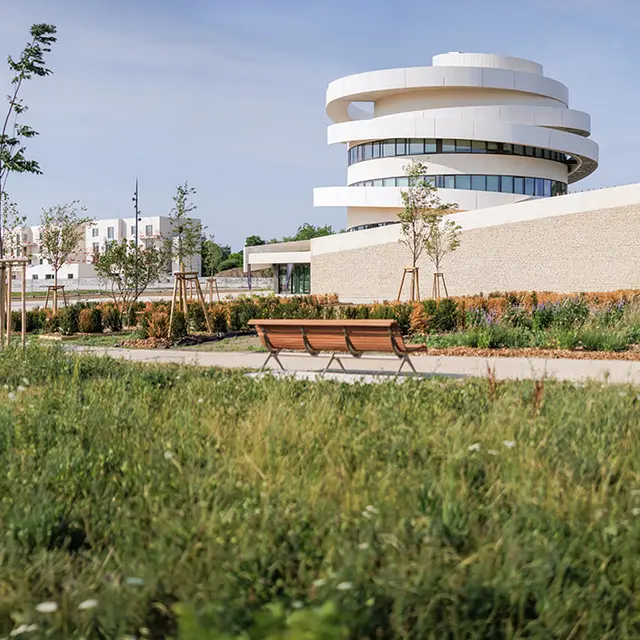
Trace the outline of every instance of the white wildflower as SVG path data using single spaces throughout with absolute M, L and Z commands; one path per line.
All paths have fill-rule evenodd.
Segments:
M 292 602 L 292 607 L 295 609 L 300 609 L 304 606 L 302 602 L 298 600 Z
M 58 603 L 51 601 L 47 601 L 41 603 L 36 606 L 36 611 L 40 613 L 55 613 L 58 609 Z
M 508 440 L 504 440 L 503 443 L 504 446 L 508 448 L 512 448 L 515 447 L 515 442 L 513 441 Z
M 20 392 L 22 392 L 26 390 L 26 387 L 22 385 L 20 385 L 17 387 L 17 391 Z
M 25 625 L 27 624 L 22 624 L 10 632 L 9 637 L 13 637 L 38 630 L 38 624 Z
M 8 399 L 11 401 L 15 401 L 16 397 L 16 394 L 14 392 L 10 392 L 8 395 Z
M 98 606 L 98 601 L 95 599 L 88 599 L 81 602 L 78 606 L 78 610 L 87 610 L 92 609 Z
M 627 392 L 621 391 L 620 393 L 619 391 L 619 396 L 623 397 L 627 396 Z
M 378 514 L 379 512 L 379 510 L 375 507 L 371 505 L 369 505 L 365 507 L 365 509 L 366 511 L 373 514 Z
M 172 460 L 173 458 L 173 453 L 170 451 L 165 451 L 164 454 L 164 458 L 167 460 Z
M 144 585 L 144 581 L 142 578 L 136 577 L 128 577 L 125 579 L 125 583 L 129 585 L 136 586 L 140 586 Z
M 26 378 L 22 378 L 22 382 L 23 382 L 25 386 L 29 386 L 29 380 Z
M 361 550 L 365 550 L 369 549 L 369 543 L 365 542 L 364 543 L 360 543 L 357 548 Z
M 204 399 L 203 398 L 199 398 L 197 402 L 199 403 L 197 404 L 201 404 L 204 403 Z
M 353 583 L 351 582 L 342 582 L 337 585 L 337 590 L 341 590 L 341 591 L 345 590 L 349 590 L 353 588 Z
M 320 587 L 325 585 L 326 583 L 326 579 L 322 578 L 312 581 L 314 582 L 312 583 L 314 587 Z
M 474 443 L 468 447 L 468 450 L 473 452 L 474 451 L 479 451 L 481 447 L 480 443 Z
M 9 385 L 8 384 L 4 384 L 3 387 L 6 391 L 7 390 L 9 389 Z
M 490 455 L 494 456 L 498 455 L 498 454 L 497 450 L 491 449 L 490 449 L 486 452 Z
M 635 516 L 639 516 L 640 514 L 640 508 L 633 508 L 631 511 L 632 515 Z

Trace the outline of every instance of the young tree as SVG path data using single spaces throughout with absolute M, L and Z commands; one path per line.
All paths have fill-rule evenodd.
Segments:
M 201 255 L 202 275 L 209 277 L 213 276 L 220 270 L 219 265 L 230 256 L 231 250 L 229 246 L 223 246 L 216 243 L 212 235 L 208 237 L 203 236 L 201 243 Z
M 201 250 L 202 224 L 188 215 L 198 207 L 189 201 L 191 196 L 197 191 L 186 182 L 182 185 L 178 185 L 175 196 L 173 197 L 174 205 L 169 216 L 173 238 L 169 239 L 171 247 L 171 256 L 177 260 L 181 271 L 185 271 L 184 261 L 197 253 Z
M 408 179 L 408 189 L 401 192 L 404 208 L 398 215 L 401 225 L 402 234 L 400 242 L 407 247 L 411 255 L 412 278 L 411 293 L 411 299 L 414 300 L 414 290 L 417 289 L 416 270 L 418 261 L 426 247 L 427 242 L 434 227 L 434 219 L 441 219 L 443 215 L 452 211 L 456 205 L 442 203 L 439 197 L 435 185 L 426 178 L 427 166 L 414 160 L 404 169 Z M 402 284 L 397 298 L 399 299 L 402 292 Z M 404 284 L 404 274 L 402 281 Z
M 39 134 L 29 126 L 19 123 L 19 116 L 26 111 L 27 107 L 19 96 L 24 81 L 36 76 L 44 77 L 53 73 L 45 65 L 44 54 L 50 52 L 52 44 L 56 42 L 56 26 L 47 24 L 33 24 L 30 30 L 31 40 L 26 46 L 16 61 L 9 55 L 8 60 L 9 69 L 13 75 L 11 82 L 12 89 L 8 99 L 8 108 L 3 120 L 0 136 L 0 222 L 2 221 L 4 200 L 1 196 L 6 186 L 7 177 L 10 172 L 42 174 L 38 163 L 25 157 L 25 141 Z M 0 257 L 4 257 L 3 236 L 4 224 L 0 224 Z
M 20 213 L 16 203 L 9 200 L 8 194 L 3 191 L 0 197 L 3 202 L 2 209 L 4 213 L 2 220 L 2 236 L 4 239 L 4 249 L 6 257 L 17 257 L 25 255 L 25 249 L 22 237 L 26 224 L 26 216 Z
M 86 226 L 92 222 L 91 218 L 79 215 L 87 209 L 79 206 L 77 200 L 67 204 L 57 205 L 43 210 L 39 229 L 41 252 L 42 257 L 48 261 L 54 271 L 54 286 L 58 287 L 58 272 L 76 250 L 84 235 Z M 57 297 L 54 289 L 54 314 L 57 310 Z
M 136 249 L 135 242 L 123 240 L 119 243 L 114 242 L 107 244 L 105 251 L 100 254 L 94 266 L 99 277 L 109 283 L 111 287 L 111 294 L 116 305 L 127 319 L 129 317 L 132 306 L 149 285 L 158 280 L 165 270 L 168 256 L 164 247 L 159 248 L 154 246 Z
M 460 246 L 461 226 L 452 220 L 448 219 L 441 213 L 435 213 L 429 216 L 428 227 L 428 235 L 424 243 L 425 252 L 432 262 L 435 268 L 434 278 L 433 297 L 439 300 L 440 296 L 440 283 L 442 282 L 446 294 L 448 295 L 443 275 L 441 271 L 441 264 L 444 257 L 456 250 Z

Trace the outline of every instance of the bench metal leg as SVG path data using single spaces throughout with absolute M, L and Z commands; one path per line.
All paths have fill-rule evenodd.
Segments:
M 410 367 L 415 375 L 417 372 L 411 360 L 408 355 L 404 355 L 401 360 L 401 363 L 394 377 L 398 377 L 402 370 L 402 369 L 406 362 Z
M 264 371 L 270 359 L 272 358 L 277 362 L 280 367 L 280 369 L 284 371 L 285 369 L 278 357 L 278 353 L 276 352 L 269 352 L 268 356 L 267 357 L 260 370 L 260 371 Z
M 344 366 L 339 357 L 334 353 L 332 353 L 328 363 L 321 373 L 321 376 L 324 376 L 328 371 L 330 367 L 334 360 L 337 361 L 341 368 L 344 373 L 346 373 L 347 372 Z

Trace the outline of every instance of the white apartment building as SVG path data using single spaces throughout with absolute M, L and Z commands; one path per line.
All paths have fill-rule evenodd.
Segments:
M 63 285 L 65 280 L 73 280 L 98 278 L 93 265 L 97 255 L 111 242 L 130 241 L 135 240 L 135 217 L 97 220 L 86 228 L 84 237 L 69 260 L 59 272 L 59 283 Z M 50 264 L 41 256 L 39 238 L 40 226 L 31 226 L 22 230 L 21 244 L 26 247 L 27 254 L 31 257 L 31 264 L 28 269 L 27 278 L 31 280 L 54 280 L 54 273 Z M 141 216 L 138 223 L 138 243 L 140 247 L 158 246 L 162 239 L 172 236 L 170 219 L 165 216 Z M 200 272 L 201 262 L 200 253 L 190 257 L 185 265 L 187 270 Z M 180 268 L 174 260 L 171 265 L 172 274 Z M 16 236 L 13 243 L 19 241 Z

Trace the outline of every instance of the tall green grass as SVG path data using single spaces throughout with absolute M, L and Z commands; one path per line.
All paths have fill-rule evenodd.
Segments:
M 137 365 L 31 347 L 25 363 L 17 351 L 0 355 L 0 638 L 22 625 L 39 625 L 31 637 L 152 638 L 623 638 L 640 636 L 640 401 L 637 388 L 599 385 L 438 379 L 366 386 L 247 378 L 237 372 Z M 40 614 L 35 607 L 44 602 L 54 602 L 58 611 Z M 78 609 L 86 601 L 97 600 L 95 608 Z

